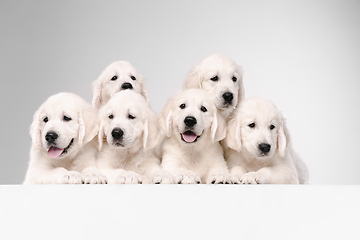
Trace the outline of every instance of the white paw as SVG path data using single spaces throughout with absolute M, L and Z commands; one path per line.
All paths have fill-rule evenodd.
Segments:
M 141 184 L 142 182 L 142 176 L 139 174 L 132 171 L 126 171 L 122 173 L 117 177 L 116 183 L 121 184 Z
M 99 172 L 95 171 L 94 172 L 90 172 L 84 173 L 82 175 L 82 182 L 85 184 L 107 184 L 108 180 L 106 176 Z
M 235 184 L 241 184 L 241 176 L 239 175 L 232 175 L 232 183 Z
M 207 180 L 207 184 L 232 184 L 233 182 L 233 178 L 230 174 L 229 172 L 225 171 L 222 171 L 218 172 L 210 173 Z
M 174 176 L 170 173 L 164 170 L 158 170 L 154 175 L 152 181 L 152 183 L 157 184 L 169 184 L 174 183 Z
M 260 174 L 256 172 L 248 172 L 241 177 L 240 182 L 242 184 L 263 184 L 267 183 L 267 181 L 265 177 Z
M 182 184 L 199 184 L 201 183 L 201 179 L 199 175 L 193 171 L 187 170 L 185 171 L 178 172 L 174 174 L 175 179 L 175 183 Z
M 79 172 L 73 171 L 68 171 L 60 177 L 58 181 L 58 183 L 63 184 L 81 184 L 82 182 L 82 176 Z

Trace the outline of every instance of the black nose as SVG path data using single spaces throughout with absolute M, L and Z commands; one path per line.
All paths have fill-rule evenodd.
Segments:
M 113 138 L 117 140 L 118 140 L 122 137 L 123 137 L 124 134 L 123 130 L 122 130 L 119 128 L 114 128 L 111 133 Z
M 57 138 L 58 138 L 58 134 L 54 132 L 48 132 L 45 137 L 46 141 L 50 143 L 54 143 Z
M 191 116 L 187 116 L 184 121 L 185 125 L 189 127 L 193 127 L 196 123 L 197 125 L 197 121 L 196 118 Z
M 230 92 L 225 92 L 222 96 L 222 97 L 225 101 L 227 103 L 231 103 L 233 99 L 233 94 Z
M 260 145 L 259 143 L 259 149 L 262 151 L 260 152 L 267 153 L 270 151 L 271 147 L 271 145 L 265 143 L 261 143 Z
M 132 84 L 128 83 L 123 83 L 121 86 L 121 87 L 123 90 L 128 89 L 132 89 L 133 88 Z

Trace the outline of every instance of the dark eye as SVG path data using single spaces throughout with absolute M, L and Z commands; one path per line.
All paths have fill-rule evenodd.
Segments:
M 113 114 L 112 114 L 108 116 L 110 118 L 108 119 L 113 119 L 114 118 Z
M 135 116 L 134 116 L 130 114 L 128 116 L 129 119 L 135 119 Z
M 255 123 L 252 123 L 248 125 L 250 128 L 254 128 L 255 127 Z
M 135 76 L 131 76 L 132 81 L 133 80 L 136 80 L 136 77 Z
M 274 124 L 270 125 L 269 129 L 270 127 L 270 130 L 272 130 L 276 127 L 273 125 Z
M 216 76 L 209 79 L 212 81 L 218 81 L 218 76 Z
M 45 123 L 48 122 L 48 117 L 45 117 L 43 120 Z
M 110 79 L 113 81 L 117 80 L 117 76 L 114 76 Z
M 207 111 L 206 107 L 202 106 L 201 109 L 202 112 L 207 112 Z
M 185 109 L 186 105 L 185 104 L 181 104 L 180 107 L 181 109 Z
M 65 121 L 71 121 L 72 119 L 70 117 L 64 116 L 63 119 Z
M 234 83 L 235 81 L 236 83 L 237 79 L 234 75 L 232 79 Z

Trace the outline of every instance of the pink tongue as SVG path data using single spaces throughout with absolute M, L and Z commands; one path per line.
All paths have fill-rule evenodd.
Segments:
M 189 143 L 191 143 L 195 141 L 197 137 L 197 135 L 193 134 L 187 134 L 183 133 L 182 136 L 185 141 Z
M 64 149 L 58 148 L 52 146 L 48 151 L 48 157 L 53 158 L 58 158 L 56 157 L 60 156 Z

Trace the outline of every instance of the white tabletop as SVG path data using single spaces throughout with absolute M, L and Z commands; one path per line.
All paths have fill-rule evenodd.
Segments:
M 69 186 L 63 185 L 25 186 L 18 185 L 14 186 L 0 186 L 0 239 L 162 239 L 327 239 L 360 239 L 359 221 L 360 211 L 360 186 L 323 186 L 255 185 L 244 186 L 240 185 L 117 185 L 87 185 Z

